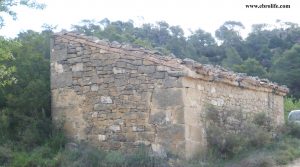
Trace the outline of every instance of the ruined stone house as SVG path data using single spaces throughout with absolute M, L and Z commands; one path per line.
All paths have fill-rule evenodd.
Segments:
M 72 33 L 59 33 L 54 35 L 51 44 L 51 79 L 52 109 L 53 121 L 63 121 L 66 134 L 72 139 L 78 141 L 86 141 L 92 145 L 106 149 L 129 150 L 141 144 L 148 146 L 155 152 L 159 154 L 170 153 L 185 157 L 191 157 L 206 149 L 205 110 L 208 105 L 215 106 L 225 111 L 239 112 L 242 116 L 240 121 L 251 119 L 252 113 L 265 112 L 272 118 L 273 125 L 279 125 L 283 123 L 283 97 L 289 90 L 285 87 L 279 86 L 266 80 L 235 73 L 219 67 L 213 67 L 209 65 L 203 65 L 187 59 L 183 60 L 162 55 L 158 52 L 115 42 L 110 42 Z M 235 126 L 232 124 L 227 127 Z

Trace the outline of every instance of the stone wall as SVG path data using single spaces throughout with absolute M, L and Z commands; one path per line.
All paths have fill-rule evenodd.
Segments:
M 258 113 L 263 112 L 272 119 L 271 126 L 275 127 L 284 123 L 283 106 L 283 97 L 269 92 L 255 91 L 250 89 L 246 89 L 216 82 L 210 82 L 188 78 L 183 78 L 184 94 L 184 100 L 185 126 L 186 152 L 188 157 L 196 154 L 206 149 L 206 132 L 207 124 L 206 120 L 208 109 L 209 107 L 213 107 L 219 111 L 222 117 L 226 119 L 224 126 L 227 131 L 234 133 L 240 130 L 240 129 L 247 121 L 251 121 L 254 115 Z
M 83 140 L 93 145 L 106 149 L 114 149 L 127 151 L 137 147 L 141 144 L 148 146 L 157 154 L 162 155 L 169 153 L 181 156 L 191 157 L 206 148 L 206 137 L 203 116 L 206 104 L 211 104 L 223 109 L 242 112 L 244 119 L 249 119 L 254 112 L 267 112 L 273 119 L 276 125 L 283 123 L 283 101 L 282 96 L 287 92 L 286 88 L 267 81 L 236 74 L 221 68 L 216 68 L 199 64 L 191 60 L 184 60 L 163 56 L 159 53 L 141 48 L 115 42 L 110 43 L 105 41 L 70 33 L 62 33 L 54 35 L 51 46 L 51 76 L 52 110 L 53 120 L 57 122 L 63 122 L 66 133 L 71 139 L 79 141 Z

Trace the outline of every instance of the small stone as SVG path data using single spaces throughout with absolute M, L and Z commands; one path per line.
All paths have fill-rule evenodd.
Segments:
M 61 64 L 57 64 L 59 63 L 55 62 L 54 65 L 55 72 L 59 73 L 63 73 L 64 72 L 63 67 L 63 65 Z
M 113 68 L 113 73 L 116 74 L 122 74 L 126 72 L 125 69 L 114 67 Z
M 115 132 L 119 132 L 121 129 L 119 125 L 112 125 L 108 128 L 111 130 Z
M 132 63 L 132 64 L 137 65 L 142 65 L 142 60 L 134 60 Z
M 197 85 L 197 89 L 201 91 L 205 90 L 203 89 L 205 88 L 201 85 Z
M 212 87 L 210 92 L 213 94 L 214 93 L 216 93 L 216 89 L 213 87 Z
M 185 72 L 181 71 L 168 71 L 169 76 L 178 77 L 182 77 L 187 75 Z
M 69 58 L 68 61 L 70 64 L 79 63 L 82 61 L 81 57 L 76 57 L 74 58 Z
M 157 71 L 169 71 L 171 69 L 169 67 L 163 66 L 157 66 Z
M 147 60 L 143 60 L 143 64 L 146 65 L 152 65 L 155 64 L 151 61 Z
M 100 54 L 108 53 L 108 51 L 101 49 L 100 48 L 100 52 L 99 50 Z
M 154 73 L 156 69 L 155 70 L 155 66 L 141 66 L 138 68 L 138 72 L 147 74 Z
M 94 106 L 94 110 L 99 111 L 106 110 L 110 110 L 114 107 L 110 104 L 95 104 Z
M 195 63 L 195 61 L 191 59 L 187 58 L 183 59 L 183 62 L 181 63 L 188 65 L 194 65 Z
M 100 135 L 102 134 L 98 135 L 98 140 L 101 141 L 105 141 L 106 139 L 106 135 Z
M 98 91 L 98 87 L 99 89 L 98 85 L 94 84 L 96 85 L 92 85 L 91 87 L 91 91 Z
M 72 71 L 75 72 L 79 71 L 83 71 L 83 63 L 78 63 L 72 66 Z
M 114 41 L 110 43 L 110 46 L 114 48 L 120 48 L 121 46 L 121 44 L 119 42 L 115 41 Z
M 101 96 L 101 100 L 100 98 L 101 103 L 106 104 L 112 104 L 113 103 L 111 97 L 107 96 Z
M 98 112 L 93 112 L 92 114 L 92 118 L 97 118 L 98 116 Z
M 90 91 L 90 86 L 84 86 L 83 89 L 83 93 L 86 93 Z
M 161 79 L 165 78 L 165 73 L 163 72 L 158 72 L 154 73 L 153 77 L 156 79 Z
M 135 125 L 132 127 L 132 131 L 135 132 L 141 132 L 145 131 L 145 127 L 142 125 Z

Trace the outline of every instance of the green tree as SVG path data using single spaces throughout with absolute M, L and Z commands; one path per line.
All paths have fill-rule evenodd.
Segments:
M 242 39 L 241 35 L 240 34 L 240 30 L 243 29 L 244 29 L 244 25 L 240 22 L 232 21 L 227 21 L 217 30 L 216 30 L 215 34 L 218 39 L 222 41 L 226 45 L 235 45 L 241 41 Z
M 11 64 L 15 69 L 13 76 L 17 79 L 17 83 L 4 87 L 2 96 L 3 102 L 1 107 L 0 118 L 0 126 L 2 139 L 2 143 L 9 141 L 19 143 L 18 146 L 29 149 L 44 142 L 51 134 L 51 126 L 50 95 L 49 50 L 49 44 L 51 32 L 48 30 L 41 33 L 30 31 L 24 32 L 19 34 L 17 40 L 22 46 L 14 49 L 10 48 L 15 60 Z
M 12 40 L 5 39 L 5 38 L 1 36 L 0 39 L 0 91 L 4 86 L 16 81 L 12 74 L 15 70 L 15 66 L 11 66 L 11 62 L 14 58 L 11 52 L 14 49 L 19 46 L 20 46 L 19 43 Z M 26 6 L 30 8 L 42 9 L 46 6 L 43 4 L 38 3 L 34 0 L 1 0 L 0 3 L 0 30 L 4 25 L 4 21 L 3 14 L 7 14 L 13 17 L 14 21 L 17 17 L 17 13 L 12 10 L 12 7 L 17 6 Z
M 218 53 L 219 49 L 215 40 L 210 33 L 203 31 L 205 30 L 199 29 L 198 29 L 189 36 L 186 42 L 188 47 L 188 56 L 192 58 L 201 62 L 208 63 L 209 61 L 212 63 L 216 62 L 220 60 L 219 57 L 220 54 Z
M 295 44 L 292 48 L 284 52 L 274 63 L 274 65 L 271 70 L 271 78 L 279 83 L 287 85 L 290 89 L 292 95 L 297 98 L 300 98 L 300 84 L 299 86 L 300 80 L 300 46 L 299 44 Z
M 267 73 L 263 66 L 256 60 L 252 58 L 249 58 L 242 63 L 243 64 L 238 65 L 234 65 L 233 68 L 234 71 L 242 73 L 246 73 L 246 74 L 251 76 L 266 77 Z
M 242 63 L 243 60 L 241 58 L 239 54 L 234 48 L 230 47 L 228 48 L 227 48 L 225 52 L 226 57 L 227 58 L 223 59 L 222 64 L 222 66 L 232 69 L 234 65 L 238 65 Z
M 0 28 L 4 26 L 4 21 L 3 14 L 6 14 L 10 15 L 15 21 L 17 18 L 17 14 L 12 8 L 16 6 L 25 6 L 30 8 L 39 9 L 43 9 L 45 6 L 45 4 L 38 3 L 34 0 L 1 0 L 0 3 Z
M 8 85 L 16 81 L 16 78 L 12 75 L 15 71 L 15 67 L 11 65 L 11 64 L 14 59 L 14 58 L 11 52 L 12 49 L 15 49 L 21 45 L 19 43 L 12 40 L 6 40 L 5 38 L 1 37 L 0 38 L 0 90 L 7 85 Z

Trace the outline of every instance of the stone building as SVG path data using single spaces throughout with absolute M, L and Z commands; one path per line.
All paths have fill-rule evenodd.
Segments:
M 182 60 L 168 56 L 163 56 L 158 52 L 145 49 L 136 46 L 107 41 L 72 33 L 59 33 L 54 35 L 51 44 L 51 77 L 52 113 L 54 121 L 63 121 L 67 136 L 78 141 L 82 140 L 101 148 L 108 149 L 129 150 L 143 144 L 150 147 L 154 152 L 162 155 L 168 153 L 174 154 L 185 157 L 192 157 L 206 148 L 207 144 L 205 126 L 205 111 L 207 106 L 214 106 L 225 111 L 241 113 L 242 117 L 239 121 L 251 119 L 252 113 L 264 112 L 271 116 L 273 125 L 279 125 L 283 123 L 283 97 L 288 91 L 287 87 L 279 86 L 266 80 L 235 73 L 222 68 L 199 64 L 189 59 Z

